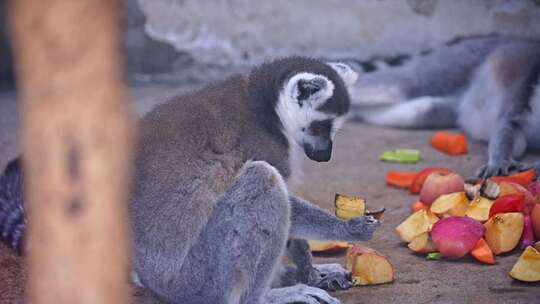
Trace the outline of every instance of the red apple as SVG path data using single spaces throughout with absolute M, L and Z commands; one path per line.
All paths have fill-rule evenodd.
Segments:
M 523 194 L 525 199 L 525 207 L 523 211 L 525 214 L 529 214 L 534 206 L 535 202 L 535 198 L 528 189 L 516 183 L 506 182 L 500 182 L 499 185 L 501 189 L 499 196 L 504 196 L 510 194 Z
M 540 204 L 535 204 L 535 205 L 532 210 L 531 215 L 531 220 L 535 235 L 537 240 L 540 240 Z
M 435 172 L 429 175 L 426 179 L 424 183 L 420 192 L 420 200 L 424 203 L 429 205 L 435 201 L 438 197 L 442 195 L 456 192 L 460 192 L 464 191 L 464 179 L 459 175 L 455 173 L 450 173 L 446 174 Z
M 438 172 L 442 174 L 447 174 L 451 172 L 452 171 L 446 168 L 436 167 L 429 167 L 422 170 L 418 173 L 414 179 L 410 188 L 410 192 L 414 194 L 420 193 L 422 187 L 426 179 L 431 173 Z
M 531 194 L 538 200 L 540 197 L 540 180 L 529 184 L 528 189 Z
M 471 218 L 462 216 L 451 216 L 442 219 L 433 225 L 432 231 L 431 233 L 432 239 L 438 251 L 445 257 L 454 259 L 463 257 L 472 249 L 483 236 L 485 229 L 481 223 Z

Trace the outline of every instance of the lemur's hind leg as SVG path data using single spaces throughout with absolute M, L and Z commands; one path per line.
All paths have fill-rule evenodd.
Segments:
M 425 96 L 409 100 L 410 101 L 388 106 L 372 107 L 359 107 L 355 110 L 358 117 L 367 122 L 372 124 L 391 127 L 406 128 L 443 128 L 454 127 L 456 123 L 456 111 L 459 100 L 454 96 L 449 96 L 437 97 Z
M 506 175 L 513 170 L 524 170 L 530 168 L 530 165 L 521 163 L 515 160 L 524 153 L 527 145 L 524 132 L 526 117 L 530 108 L 531 89 L 537 76 L 533 75 L 536 67 L 540 64 L 540 57 L 537 53 L 538 45 L 534 46 L 529 44 L 512 44 L 497 50 L 485 62 L 493 73 L 482 76 L 492 78 L 491 82 L 495 84 L 495 88 L 489 91 L 488 99 L 492 101 L 490 106 L 497 107 L 498 111 L 489 138 L 489 159 L 487 164 L 480 168 L 478 175 L 482 177 L 487 177 L 495 175 Z
M 264 303 L 276 265 L 281 262 L 280 258 L 283 254 L 288 236 L 290 212 L 287 189 L 281 176 L 276 169 L 265 162 L 258 161 L 246 164 L 238 178 L 217 204 L 214 209 L 207 225 L 202 232 L 197 243 L 191 248 L 176 279 L 178 283 L 173 290 L 163 292 L 162 297 L 173 303 Z M 292 303 L 285 298 L 281 298 L 282 303 Z

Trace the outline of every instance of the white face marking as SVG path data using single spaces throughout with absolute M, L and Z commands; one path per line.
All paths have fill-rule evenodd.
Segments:
M 283 132 L 288 138 L 290 143 L 294 142 L 297 144 L 302 145 L 307 136 L 307 129 L 313 121 L 318 121 L 322 120 L 335 119 L 338 115 L 321 112 L 316 109 L 329 99 L 333 94 L 335 86 L 326 76 L 309 73 L 299 73 L 289 79 L 285 85 L 283 90 L 280 92 L 276 110 L 283 126 Z M 300 94 L 298 84 L 300 80 L 309 81 L 315 79 L 324 80 L 326 85 L 310 96 L 300 104 L 298 98 Z

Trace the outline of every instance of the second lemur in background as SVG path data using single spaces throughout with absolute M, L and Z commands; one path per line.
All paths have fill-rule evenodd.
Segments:
M 487 142 L 489 146 L 488 162 L 478 170 L 478 175 L 482 177 L 507 174 L 512 170 L 523 170 L 529 166 L 516 161 L 525 153 L 527 148 L 536 150 L 540 149 L 540 41 L 536 40 L 491 35 L 485 36 L 457 39 L 439 48 L 422 52 L 414 56 L 399 56 L 391 60 L 386 60 L 390 65 L 377 70 L 377 64 L 364 61 L 363 65 L 366 71 L 359 76 L 359 80 L 350 90 L 352 102 L 351 114 L 354 118 L 378 125 L 408 128 L 442 128 L 459 127 L 474 139 Z

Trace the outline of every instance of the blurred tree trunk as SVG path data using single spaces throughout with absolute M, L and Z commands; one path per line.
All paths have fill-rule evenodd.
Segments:
M 8 12 L 12 35 L 22 118 L 22 141 L 29 228 L 27 236 L 29 273 L 28 296 L 31 304 L 93 303 L 127 303 L 129 291 L 128 278 L 128 255 L 129 249 L 127 215 L 128 182 L 131 171 L 134 130 L 134 121 L 128 109 L 119 49 L 119 26 L 120 0 L 11 0 Z

